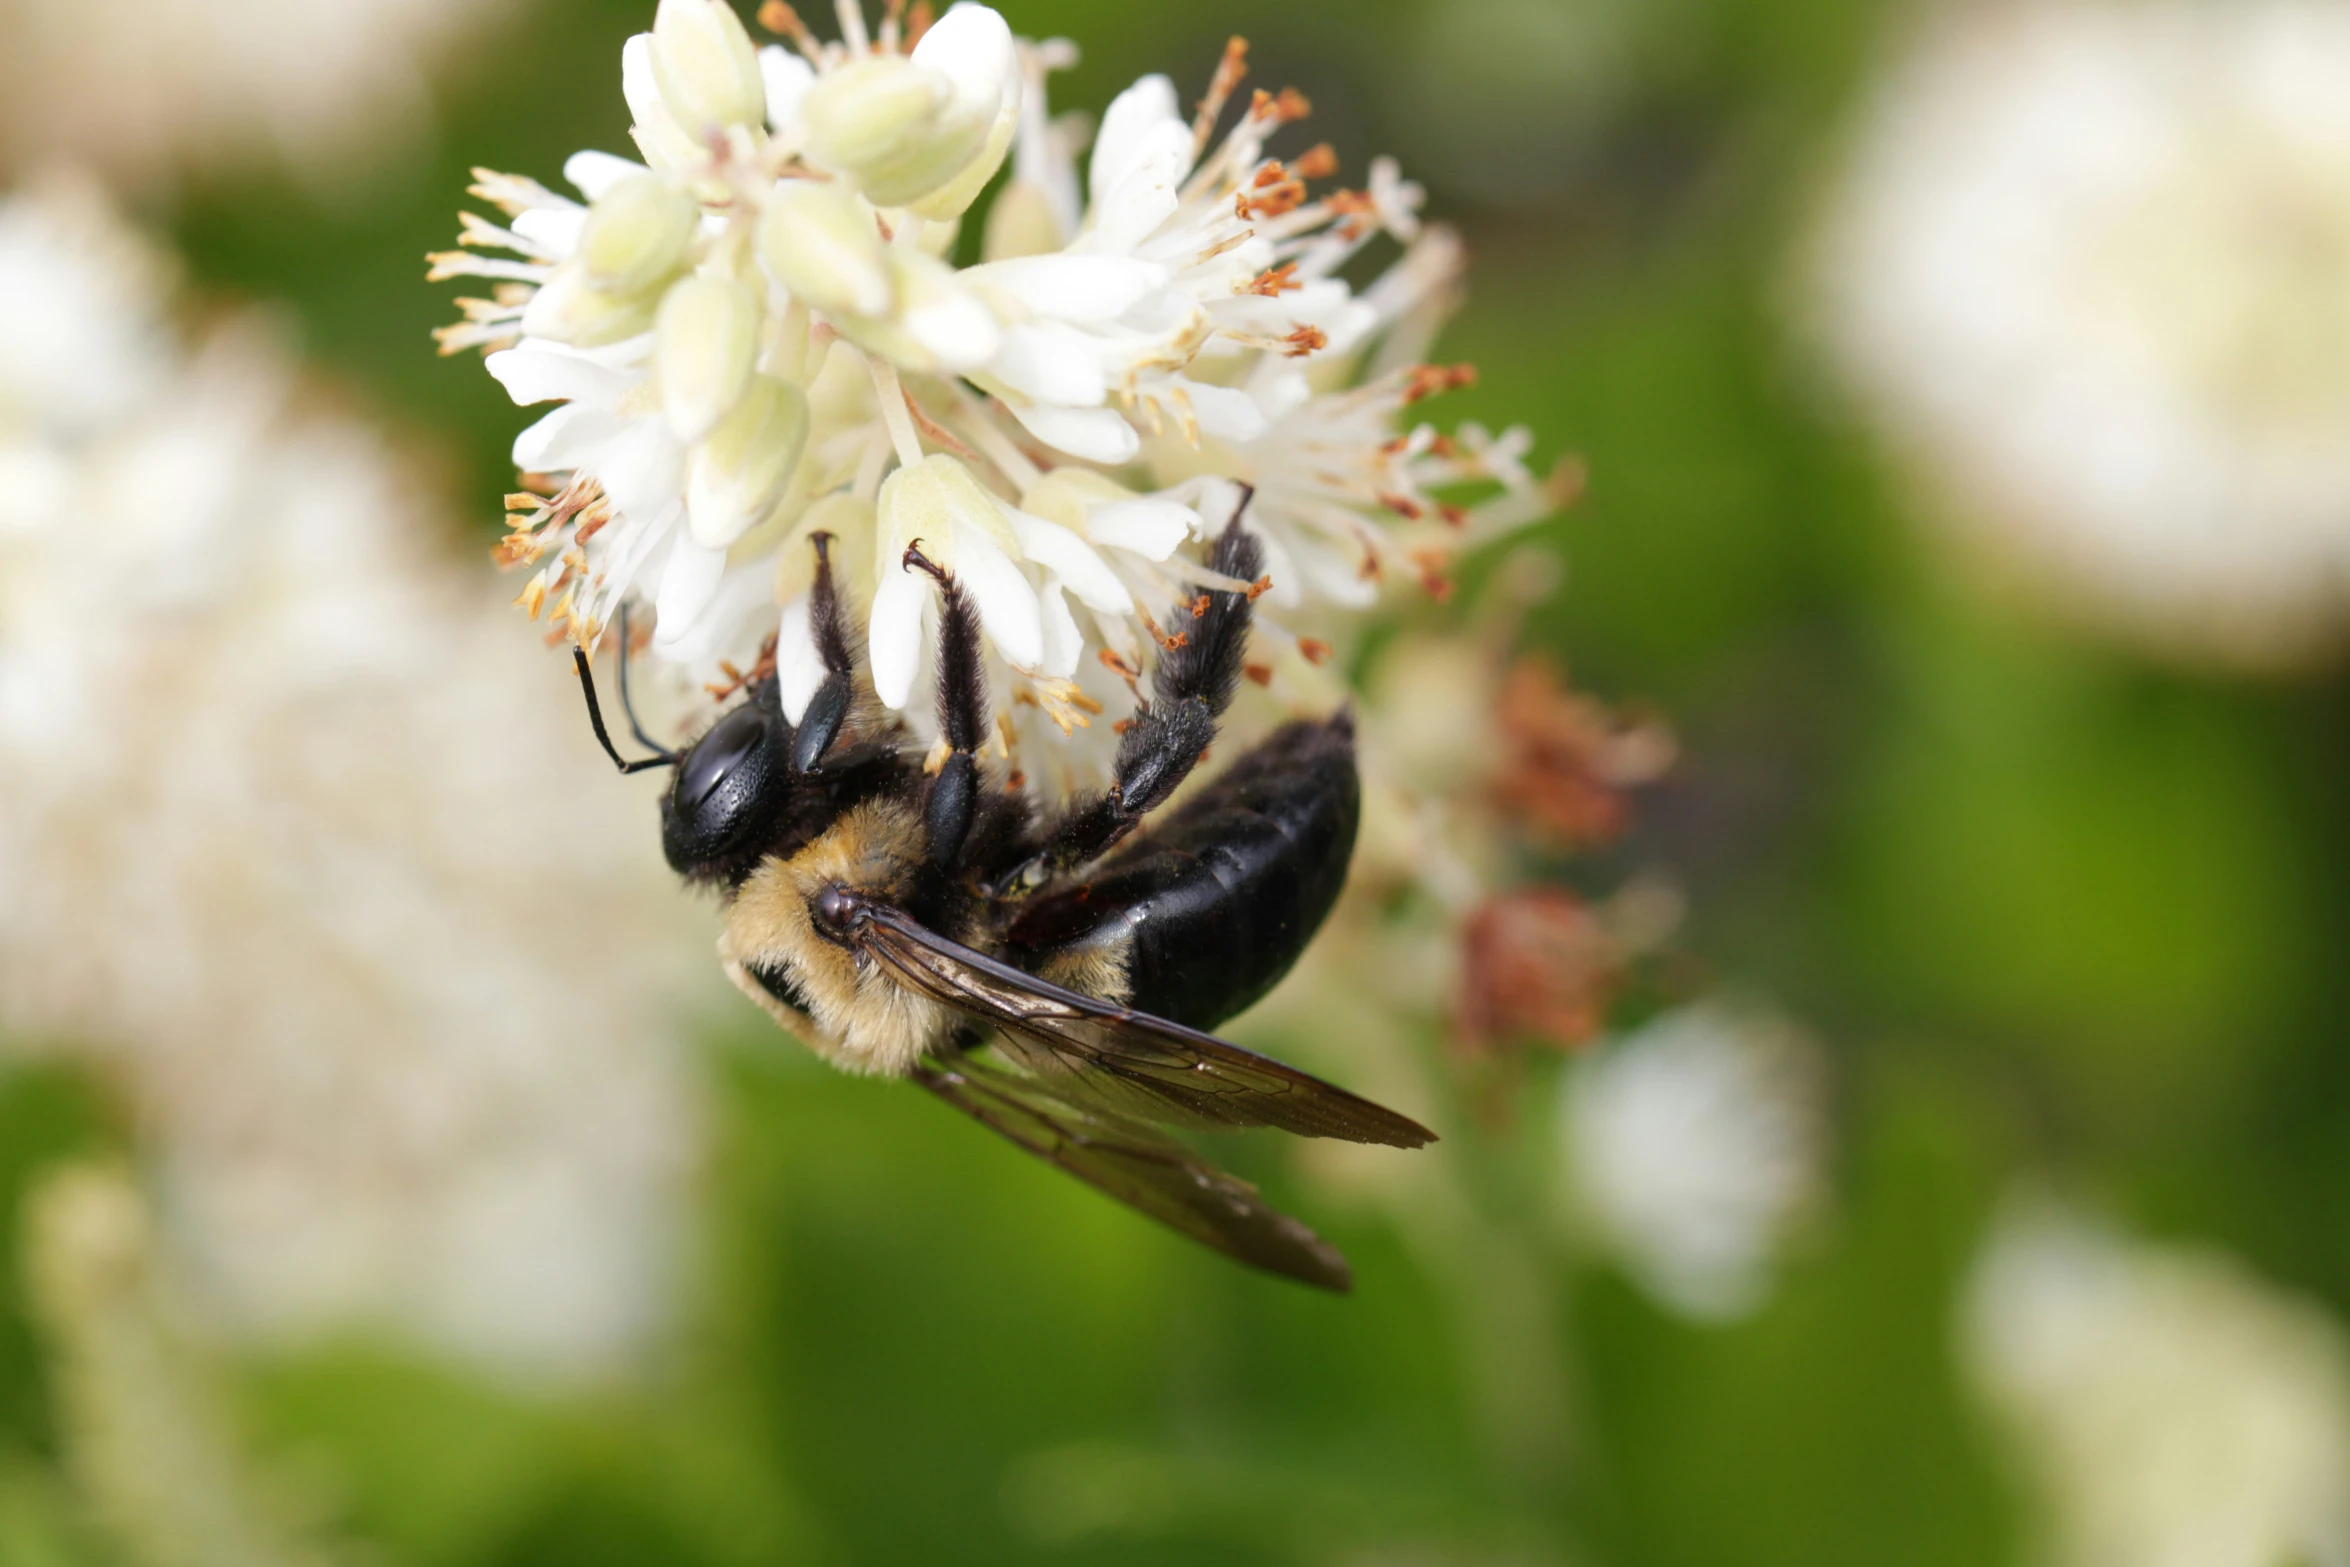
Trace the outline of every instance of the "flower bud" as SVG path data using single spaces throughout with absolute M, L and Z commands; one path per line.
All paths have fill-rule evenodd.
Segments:
M 761 313 L 758 297 L 745 285 L 713 277 L 694 275 L 670 289 L 660 305 L 656 324 L 655 373 L 672 432 L 679 441 L 690 445 L 704 438 L 737 404 L 749 384 L 758 347 Z
M 605 292 L 625 295 L 643 293 L 667 281 L 682 268 L 699 222 L 699 205 L 657 175 L 642 173 L 628 176 L 607 190 L 593 205 L 583 228 L 577 254 L 591 286 Z
M 977 128 L 976 147 L 961 158 L 958 170 L 924 193 L 907 197 L 907 204 L 926 218 L 944 220 L 960 216 L 974 202 L 1001 165 L 1017 130 L 1024 86 L 1017 46 L 1007 25 L 995 10 L 966 0 L 950 9 L 923 37 L 910 55 L 914 65 L 939 71 L 955 83 L 955 97 L 947 118 L 957 126 Z
M 811 424 L 806 396 L 797 385 L 768 376 L 755 376 L 739 402 L 694 452 L 689 469 L 687 495 L 689 529 L 696 542 L 710 548 L 725 548 L 758 523 L 781 497 L 804 453 Z
M 907 59 L 877 56 L 854 62 L 822 79 L 801 103 L 809 155 L 818 165 L 854 178 L 876 206 L 912 208 L 932 220 L 956 217 L 969 206 L 999 167 L 1016 129 L 1022 85 L 1016 46 L 1003 19 L 985 5 L 959 4 L 929 30 Z
M 581 348 L 601 347 L 635 337 L 652 328 L 656 301 L 650 294 L 616 294 L 592 287 L 582 266 L 576 262 L 560 265 L 551 278 L 535 292 L 524 311 L 521 323 L 524 335 L 543 338 Z
M 854 178 L 863 171 L 910 157 L 933 135 L 937 119 L 955 95 L 952 81 L 940 73 L 925 70 L 898 56 L 874 55 L 852 61 L 822 76 L 801 100 L 800 111 L 807 157 L 820 168 Z
M 886 315 L 896 303 L 888 250 L 879 233 L 872 213 L 845 185 L 793 179 L 776 187 L 758 231 L 758 252 L 769 273 L 801 301 L 830 315 Z
M 732 7 L 723 0 L 660 0 L 652 33 L 652 67 L 662 100 L 681 128 L 695 136 L 713 127 L 760 125 L 765 115 L 764 81 L 753 45 Z

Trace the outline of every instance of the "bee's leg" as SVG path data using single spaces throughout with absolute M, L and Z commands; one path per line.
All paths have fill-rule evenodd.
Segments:
M 1044 849 L 1007 879 L 1003 891 L 1017 893 L 1096 857 L 1112 847 L 1186 779 L 1216 736 L 1218 720 L 1229 706 L 1239 682 L 1251 619 L 1251 594 L 1235 591 L 1208 591 L 1176 618 L 1171 644 L 1162 651 L 1153 676 L 1153 698 L 1137 710 L 1122 736 L 1110 789 L 1074 807 L 1053 830 Z M 1255 582 L 1263 566 L 1259 542 L 1242 530 L 1238 513 L 1217 540 L 1210 564 L 1220 575 Z
M 925 807 L 925 831 L 928 856 L 933 865 L 953 865 L 961 855 L 977 810 L 980 785 L 976 754 L 986 731 L 987 708 L 978 616 L 953 576 L 921 555 L 918 541 L 905 553 L 904 564 L 933 576 L 941 591 L 941 620 L 938 659 L 938 715 L 949 753 L 931 784 Z
M 794 734 L 790 760 L 791 771 L 802 774 L 814 771 L 837 736 L 851 703 L 853 669 L 844 619 L 829 560 L 830 533 L 817 532 L 810 539 L 818 558 L 810 603 L 812 633 L 827 675 L 811 698 Z

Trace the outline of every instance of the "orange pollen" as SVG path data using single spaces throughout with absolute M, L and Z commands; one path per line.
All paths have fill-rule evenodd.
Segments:
M 909 53 L 935 23 L 935 12 L 929 0 L 917 0 L 910 9 L 903 48 Z
M 1122 736 L 1132 727 L 1135 721 L 1131 718 L 1125 718 L 1115 721 L 1111 726 L 1114 733 Z
M 1328 347 L 1328 337 L 1322 329 L 1310 325 L 1298 327 L 1283 340 L 1288 345 L 1283 351 L 1285 357 L 1295 358 L 1307 356 Z
M 1324 664 L 1332 657 L 1333 649 L 1329 644 L 1319 639 L 1308 637 L 1301 637 L 1297 644 L 1300 654 L 1312 665 L 1319 666 Z
M 510 513 L 536 511 L 543 507 L 545 500 L 544 496 L 531 492 L 525 491 L 506 495 L 504 499 L 504 510 Z
M 1274 671 L 1271 665 L 1251 662 L 1243 665 L 1243 676 L 1261 687 L 1268 687 L 1273 679 Z
M 1006 782 L 1007 789 L 1015 792 L 1024 788 L 1026 782 L 1025 773 L 1016 770 L 1007 775 Z
M 1138 670 L 1113 649 L 1103 648 L 1098 655 L 1099 661 L 1105 666 L 1125 677 L 1132 678 L 1139 674 Z
M 1465 528 L 1471 519 L 1469 511 L 1465 508 L 1458 505 L 1440 502 L 1437 507 L 1438 513 L 1444 522 L 1455 529 Z
M 1247 597 L 1252 603 L 1271 590 L 1273 583 L 1270 573 L 1263 575 L 1250 585 L 1247 591 Z
M 1287 169 L 1277 160 L 1270 160 L 1260 168 L 1250 182 L 1253 188 L 1261 189 L 1276 184 L 1289 177 Z
M 1161 637 L 1160 642 L 1162 649 L 1171 653 L 1189 646 L 1188 632 L 1179 632 L 1172 635 Z
M 530 558 L 535 550 L 535 538 L 530 534 L 516 533 L 504 537 L 491 551 L 493 563 L 500 569 L 508 569 Z
M 1206 614 L 1212 603 L 1211 595 L 1203 592 L 1193 600 L 1190 606 L 1190 612 L 1194 619 L 1199 618 Z
M 1410 405 L 1451 390 L 1473 387 L 1477 381 L 1477 371 L 1473 365 L 1442 366 L 1423 364 L 1412 367 L 1406 374 L 1405 404 Z
M 1367 581 L 1378 581 L 1384 578 L 1384 566 L 1375 550 L 1366 547 L 1363 559 L 1358 569 L 1358 577 Z
M 1409 521 L 1416 522 L 1425 519 L 1426 507 L 1410 497 L 1393 493 L 1381 493 L 1378 498 L 1382 506 Z
M 1340 166 L 1339 159 L 1332 145 L 1326 142 L 1314 147 L 1300 157 L 1293 166 L 1293 171 L 1299 178 L 1312 179 L 1328 178 L 1336 174 Z
M 758 9 L 757 20 L 764 29 L 779 36 L 787 36 L 805 46 L 815 45 L 814 36 L 794 7 L 783 0 L 766 0 Z
M 1277 94 L 1269 94 L 1260 89 L 1253 96 L 1250 112 L 1252 118 L 1268 119 L 1277 124 L 1295 123 L 1309 117 L 1312 111 L 1310 101 L 1296 89 L 1285 87 Z
M 1247 292 L 1264 297 L 1277 297 L 1283 293 L 1300 289 L 1304 286 L 1297 278 L 1297 263 L 1291 262 L 1271 269 L 1259 275 L 1247 285 Z
M 1267 218 L 1284 216 L 1296 210 L 1305 203 L 1308 193 L 1302 181 L 1286 177 L 1286 172 L 1273 165 L 1278 177 L 1277 183 L 1258 186 L 1256 195 L 1242 194 L 1238 204 L 1239 215 L 1244 218 Z
M 1441 552 L 1431 549 L 1418 549 L 1411 552 L 1411 560 L 1420 573 L 1423 586 L 1432 599 L 1439 603 L 1448 602 L 1454 590 L 1454 585 L 1444 572 L 1445 558 Z

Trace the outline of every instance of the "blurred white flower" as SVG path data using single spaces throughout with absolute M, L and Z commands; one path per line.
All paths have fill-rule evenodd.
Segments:
M 121 181 L 146 182 L 188 171 L 265 159 L 283 161 L 326 201 L 351 200 L 355 173 L 388 165 L 390 153 L 428 135 L 434 112 L 425 72 L 520 7 L 505 0 L 469 4 L 461 0 L 222 0 L 196 5 L 167 0 L 14 0 L 0 15 L 0 141 L 16 168 L 64 158 L 101 167 Z
M 1217 136 L 1246 68 L 1235 40 L 1193 117 L 1167 77 L 1147 76 L 1112 102 L 1079 180 L 1080 133 L 1047 113 L 1046 76 L 1076 58 L 1070 44 L 1018 41 L 993 9 L 963 2 L 926 29 L 892 5 L 876 28 L 844 0 L 839 42 L 819 42 L 787 6 L 761 12 L 794 45 L 759 48 L 722 0 L 660 0 L 652 28 L 623 49 L 622 80 L 643 162 L 581 152 L 564 169 L 579 199 L 485 170 L 474 188 L 506 221 L 467 217 L 458 250 L 433 257 L 433 276 L 486 278 L 494 287 L 440 336 L 445 351 L 478 346 L 517 403 L 560 405 L 519 438 L 507 562 L 533 571 L 521 602 L 591 648 L 631 598 L 655 609 L 654 655 L 691 670 L 775 668 L 790 718 L 815 686 L 807 598 L 814 532 L 834 534 L 857 606 L 871 605 L 868 651 L 883 702 L 919 717 L 933 587 L 904 563 L 915 538 L 967 581 L 981 615 L 1000 712 L 1068 735 L 1101 709 L 1099 664 L 1130 680 L 1146 671 L 1174 610 L 1216 579 L 1197 552 L 1255 486 L 1248 524 L 1266 538 L 1272 606 L 1368 603 L 1391 572 L 1443 585 L 1444 565 L 1464 547 L 1541 515 L 1555 497 L 1524 468 L 1530 437 L 1407 427 L 1406 409 L 1467 376 L 1415 363 L 1459 295 L 1460 245 L 1419 220 L 1420 191 L 1382 160 L 1363 191 L 1309 192 L 1338 167 L 1326 146 L 1284 163 L 1266 142 L 1309 112 L 1296 93 L 1255 93 Z M 985 217 L 985 260 L 952 265 L 960 224 L 1007 159 L 1012 175 Z M 1385 276 L 1358 295 L 1339 271 L 1382 235 L 1404 246 Z M 1464 484 L 1500 489 L 1473 513 L 1434 494 Z
M 1577 1062 L 1561 1086 L 1568 1201 L 1591 1221 L 1630 1273 L 1663 1302 L 1688 1316 L 1711 1320 L 1735 1318 L 1759 1305 L 1768 1286 L 1778 1245 L 1818 1199 L 1824 1172 L 1824 1073 L 1814 1044 L 1780 1018 L 1709 1001 L 1665 1014 Z
M 0 631 L 0 1034 L 73 1042 L 118 1075 L 156 1135 L 168 1232 L 231 1325 L 271 1337 L 384 1320 L 521 1371 L 596 1371 L 641 1343 L 658 1322 L 693 1131 L 691 1092 L 667 980 L 680 954 L 648 802 L 566 785 L 597 762 L 570 688 L 432 546 L 433 521 L 380 439 L 353 422 L 295 412 L 292 365 L 257 322 L 231 322 L 184 351 L 164 312 L 160 267 L 86 194 L 57 190 L 0 200 Z
M 1935 492 L 1934 503 L 2017 573 L 2087 617 L 2170 651 L 2258 666 L 2302 661 L 2339 646 L 2350 631 L 2350 11 L 2328 0 L 2008 0 L 1948 8 L 1881 81 L 1826 219 L 1811 292 L 1819 333 L 1865 408 Z
M 2062 1210 L 2020 1206 L 1998 1223 L 1976 1268 L 1965 1320 L 1964 1348 L 1971 1372 L 2011 1434 L 2045 1505 L 2049 1560 L 2057 1567 L 2283 1567 L 2350 1561 L 2350 1345 L 2339 1323 L 2313 1305 L 2271 1287 L 2220 1254 L 2132 1244 Z

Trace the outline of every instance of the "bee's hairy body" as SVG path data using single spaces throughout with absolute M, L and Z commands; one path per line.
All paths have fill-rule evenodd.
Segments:
M 1185 1233 L 1258 1266 L 1331 1289 L 1346 1287 L 1346 1264 L 1327 1244 L 1157 1128 L 1258 1126 L 1413 1148 L 1432 1136 L 1415 1122 L 1205 1032 L 1255 1001 L 1292 966 L 1338 897 L 1355 837 L 1360 805 L 1351 716 L 1292 722 L 1251 748 L 1164 817 L 1155 816 L 1206 752 L 1240 676 L 1251 598 L 1236 587 L 1200 593 L 1122 734 L 1111 787 L 1039 823 L 1024 797 L 991 784 L 978 755 L 988 731 L 977 616 L 953 579 L 910 547 L 904 562 L 939 582 L 938 685 L 943 757 L 926 760 L 901 722 L 860 696 L 821 535 L 811 620 L 825 676 L 794 723 L 770 674 L 687 750 L 620 766 L 676 769 L 662 809 L 664 852 L 681 875 L 719 891 L 727 911 L 718 953 L 729 978 L 786 1030 L 834 1065 L 859 1074 L 911 1078 L 1023 1147 Z M 1260 552 L 1236 516 L 1219 539 L 1208 566 L 1226 583 L 1255 582 Z M 598 736 L 611 751 L 584 656 L 578 661 Z

